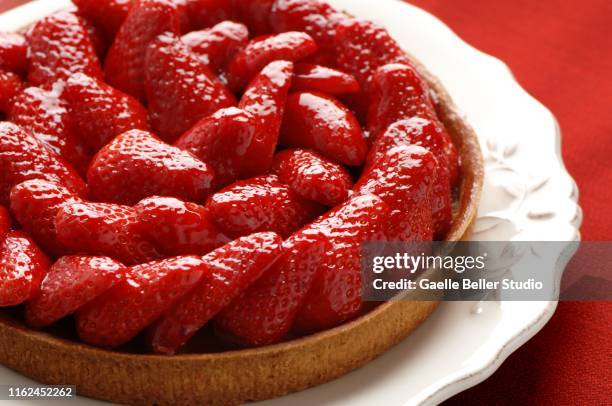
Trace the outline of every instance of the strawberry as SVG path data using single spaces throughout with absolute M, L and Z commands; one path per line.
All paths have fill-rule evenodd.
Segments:
M 5 207 L 0 205 L 0 241 L 3 241 L 6 234 L 11 229 L 12 223 L 11 217 L 9 212 L 8 211 Z
M 354 115 L 343 105 L 335 99 L 319 93 L 301 92 L 290 95 L 287 102 L 286 111 L 281 131 L 281 143 L 288 146 L 309 148 L 317 151 L 329 158 L 345 165 L 356 166 L 363 164 L 367 153 L 367 144 L 358 121 Z
M 337 59 L 338 67 L 343 71 L 351 74 L 357 78 L 361 84 L 365 85 L 370 75 L 377 69 L 385 64 L 394 63 L 411 64 L 410 59 L 395 40 L 390 36 L 386 29 L 370 21 L 359 19 L 344 19 L 337 25 L 336 30 L 335 44 L 337 49 Z
M 193 31 L 210 27 L 220 22 L 234 19 L 233 0 L 186 0 L 187 6 L 187 13 L 189 21 L 189 28 L 185 31 Z
M 94 49 L 99 60 L 101 61 L 104 59 L 107 52 L 110 47 L 110 43 L 107 42 L 103 33 L 93 24 L 86 18 L 82 18 L 81 20 L 85 27 L 91 40 Z
M 28 46 L 23 35 L 11 32 L 0 32 L 0 70 L 3 70 L 20 74 L 22 74 L 26 72 L 28 62 L 27 51 Z
M 74 202 L 76 203 L 65 204 L 60 208 L 56 216 L 55 223 L 58 242 L 75 253 L 113 257 L 128 265 L 136 264 L 160 258 L 161 256 L 147 238 L 142 224 L 139 220 L 136 210 L 131 207 L 105 203 Z
M 27 180 L 37 178 L 60 184 L 78 195 L 84 195 L 86 185 L 73 168 L 55 154 L 47 149 L 42 142 L 13 123 L 5 122 L 0 122 L 0 204 L 7 204 L 11 188 L 15 185 Z
M 63 158 L 81 173 L 85 172 L 91 158 L 88 148 L 80 139 L 74 130 L 72 119 L 68 111 L 68 106 L 65 100 L 61 98 L 61 84 L 54 84 L 51 90 L 46 90 L 36 87 L 29 87 L 13 99 L 13 104 L 9 113 L 11 121 L 17 124 L 43 142 L 49 149 Z
M 175 306 L 155 323 L 148 331 L 148 337 L 151 345 L 156 353 L 173 354 L 209 321 L 241 294 L 272 266 L 281 253 L 282 240 L 276 233 L 260 233 L 236 240 L 214 251 L 202 258 L 204 263 L 202 280 L 198 284 L 195 289 L 178 302 Z
M 211 166 L 215 172 L 215 187 L 222 187 L 236 180 L 242 167 L 244 158 L 248 148 L 254 138 L 257 128 L 257 122 L 254 116 L 246 111 L 233 107 L 225 109 L 221 109 L 212 115 L 201 120 L 192 128 L 184 134 L 175 142 L 175 146 L 190 152 Z
M 83 74 L 75 74 L 67 82 L 63 92 L 63 96 L 67 102 L 72 117 L 75 130 L 83 141 L 91 148 L 97 151 L 117 136 L 129 130 L 135 129 L 148 130 L 148 121 L 147 112 L 137 100 L 115 89 L 101 81 Z
M 107 257 L 66 256 L 61 258 L 51 266 L 42 283 L 39 295 L 26 304 L 25 317 L 28 324 L 37 328 L 45 327 L 71 314 L 109 289 L 119 281 L 126 269 L 123 265 Z
M 301 197 L 332 207 L 339 205 L 348 199 L 353 183 L 351 176 L 345 168 L 312 151 L 297 149 L 289 149 L 277 154 L 274 161 L 274 171 L 282 182 L 290 186 Z
M 361 89 L 358 81 L 352 76 L 343 72 L 322 66 L 312 64 L 303 63 L 296 65 L 295 74 L 292 85 L 292 91 L 296 92 L 309 91 L 313 91 L 325 93 L 331 95 L 341 95 L 346 94 L 359 93 Z
M 65 12 L 59 12 L 41 20 L 33 26 L 27 35 L 30 59 L 28 73 L 28 80 L 31 85 L 48 87 L 58 80 L 67 80 L 73 73 L 81 72 L 94 77 L 102 77 L 102 70 L 88 31 L 80 18 L 73 13 Z
M 10 109 L 12 106 L 15 97 L 23 91 L 24 85 L 21 79 L 17 74 L 10 72 L 0 70 L 0 113 L 9 113 Z
M 146 233 L 156 243 L 159 248 L 169 255 L 204 255 L 228 242 L 229 238 L 222 233 L 214 223 L 208 211 L 205 207 L 192 203 L 168 197 L 152 197 L 141 201 L 135 207 L 136 211 Z
M 287 186 L 281 183 L 275 175 L 268 175 L 237 182 L 222 190 L 212 196 L 206 206 L 213 218 L 224 231 L 234 237 L 246 235 L 257 232 L 273 231 L 284 237 L 288 236 L 309 221 L 315 218 L 321 211 L 318 206 L 301 198 Z
M 270 24 L 270 13 L 275 0 L 255 0 L 249 1 L 237 0 L 233 0 L 233 6 L 237 19 L 245 23 L 253 36 L 259 36 L 272 33 L 272 28 Z
M 235 104 L 235 98 L 220 82 L 205 64 L 189 51 L 188 47 L 175 36 L 168 34 L 164 34 L 157 38 L 148 49 L 146 59 L 146 89 L 151 117 L 151 123 L 155 131 L 165 140 L 171 142 L 190 128 L 201 119 L 221 109 Z
M 245 156 L 241 172 L 242 177 L 249 177 L 263 174 L 267 172 L 272 164 L 273 155 L 277 145 L 282 119 L 293 72 L 293 63 L 284 61 L 278 61 L 268 64 L 252 82 L 246 90 L 240 101 L 239 107 L 252 114 L 258 122 L 258 128 Z
M 149 325 L 172 308 L 180 300 L 195 288 L 202 278 L 206 264 L 200 257 L 190 256 L 182 256 L 134 266 L 126 271 L 124 278 L 107 291 L 77 311 L 76 316 L 78 333 L 81 339 L 90 344 L 110 348 L 116 347 L 128 342 Z
M 230 88 L 235 91 L 240 91 L 249 83 L 256 74 L 262 70 L 265 66 L 274 61 L 283 60 L 295 62 L 312 55 L 317 52 L 317 46 L 312 38 L 308 35 L 302 32 L 287 32 L 279 34 L 263 36 L 253 39 L 243 50 L 238 53 L 230 63 L 228 69 L 228 75 Z
M 211 192 L 214 173 L 209 166 L 189 153 L 167 144 L 148 132 L 139 130 L 131 130 L 117 137 L 97 153 L 92 162 L 87 175 L 89 195 L 96 200 L 124 204 L 134 204 L 146 197 L 157 194 L 177 197 L 193 201 L 203 201 Z
M 116 36 L 107 56 L 104 67 L 106 80 L 110 85 L 143 101 L 146 97 L 144 82 L 145 82 L 145 68 L 147 64 L 145 57 L 149 44 L 159 35 L 165 32 L 170 32 L 176 34 L 180 33 L 182 8 L 176 3 L 166 0 L 136 0 L 130 9 Z
M 77 7 L 79 13 L 93 22 L 104 34 L 107 39 L 112 41 L 123 23 L 128 13 L 131 4 L 131 0 L 74 0 L 73 2 Z
M 66 248 L 58 242 L 55 227 L 55 218 L 58 212 L 63 205 L 80 201 L 79 196 L 58 184 L 39 179 L 32 179 L 19 184 L 12 189 L 10 197 L 11 210 L 19 224 L 28 232 L 45 251 L 53 256 L 58 256 L 67 252 Z
M 37 295 L 39 291 L 41 282 L 49 266 L 49 260 L 30 238 L 27 234 L 19 231 L 14 231 L 7 234 L 0 245 L 0 307 L 14 306 L 21 304 Z

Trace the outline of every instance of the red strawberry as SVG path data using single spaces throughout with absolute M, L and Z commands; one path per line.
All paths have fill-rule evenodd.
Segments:
M 135 207 L 146 234 L 153 239 L 159 248 L 169 255 L 204 255 L 228 242 L 229 238 L 222 233 L 214 223 L 209 213 L 203 206 L 169 197 L 153 197 L 140 201 Z
M 81 72 L 94 77 L 102 77 L 102 70 L 89 34 L 81 19 L 73 13 L 65 12 L 59 12 L 41 20 L 27 33 L 30 57 L 28 75 L 28 81 L 35 86 L 49 86 L 58 80 L 67 80 L 73 73 Z
M 176 141 L 175 146 L 190 152 L 211 166 L 215 172 L 215 187 L 221 187 L 226 185 L 237 179 L 246 153 L 249 146 L 254 138 L 257 128 L 257 122 L 254 116 L 243 110 L 232 107 L 220 110 L 211 116 L 201 120 L 192 128 L 183 135 Z
M 96 200 L 124 204 L 134 204 L 146 197 L 153 195 L 163 195 L 177 197 L 192 201 L 204 201 L 211 191 L 214 174 L 209 166 L 189 153 L 178 148 L 165 143 L 147 131 L 132 130 L 120 135 L 98 152 L 92 161 L 87 175 L 89 195 Z
M 282 182 L 290 186 L 296 193 L 304 198 L 332 207 L 339 205 L 348 199 L 353 183 L 351 176 L 345 168 L 311 151 L 298 149 L 281 151 L 275 156 L 274 171 Z
M 127 15 L 131 4 L 131 0 L 73 0 L 74 4 L 77 6 L 79 13 L 92 21 L 97 27 L 103 31 L 107 39 L 112 40 L 115 36 L 121 26 Z
M 85 184 L 75 171 L 58 156 L 46 148 L 42 142 L 13 123 L 0 122 L 0 204 L 7 204 L 11 188 L 15 185 L 27 180 L 37 178 L 60 184 L 79 195 L 84 195 L 85 189 Z
M 8 232 L 0 246 L 0 307 L 14 306 L 21 304 L 34 297 L 38 294 L 41 282 L 49 266 L 49 260 L 45 255 L 25 233 L 18 231 Z
M 4 237 L 6 234 L 11 228 L 12 223 L 10 214 L 9 213 L 5 207 L 0 205 L 0 241 L 3 241 Z
M 170 32 L 176 34 L 180 33 L 181 23 L 181 9 L 177 4 L 167 0 L 136 0 L 129 10 L 124 22 L 121 26 L 109 51 L 104 65 L 106 80 L 110 85 L 143 101 L 146 97 L 144 84 L 145 80 L 145 57 L 149 44 L 159 35 L 165 32 Z
M 338 24 L 335 40 L 337 51 L 337 62 L 340 69 L 355 76 L 364 86 L 370 75 L 378 68 L 386 64 L 395 63 L 411 64 L 410 60 L 406 54 L 384 28 L 368 20 L 354 19 L 345 19 Z
M 19 224 L 28 232 L 44 250 L 54 256 L 59 256 L 67 251 L 65 247 L 57 241 L 55 226 L 55 218 L 60 208 L 64 205 L 80 201 L 78 196 L 64 187 L 58 184 L 39 179 L 32 179 L 17 185 L 12 189 L 10 197 L 11 205 L 11 210 Z
M 241 294 L 267 270 L 272 266 L 281 253 L 282 240 L 276 233 L 260 233 L 236 240 L 214 251 L 202 258 L 205 265 L 203 269 L 204 276 L 194 290 L 183 298 L 177 304 L 149 329 L 149 338 L 151 345 L 155 352 L 165 354 L 173 354 L 209 321 Z
M 50 90 L 34 87 L 29 87 L 13 99 L 13 104 L 9 114 L 11 120 L 43 142 L 49 149 L 63 158 L 81 173 L 85 172 L 91 158 L 88 148 L 80 139 L 74 130 L 72 119 L 68 111 L 68 105 L 61 97 L 61 86 L 57 84 Z
M 22 92 L 24 85 L 21 79 L 17 74 L 10 72 L 0 70 L 0 113 L 9 113 L 10 109 L 12 106 L 15 97 Z
M 390 150 L 372 166 L 370 170 L 364 173 L 355 187 L 355 191 L 360 194 L 373 194 L 378 196 L 386 202 L 391 208 L 391 219 L 387 233 L 388 239 L 399 241 L 430 241 L 433 237 L 432 214 L 432 191 L 433 183 L 436 178 L 437 160 L 432 153 L 421 147 L 412 145 L 395 147 Z
M 129 130 L 135 129 L 148 130 L 148 121 L 147 112 L 137 100 L 117 90 L 97 79 L 81 74 L 76 74 L 69 79 L 63 91 L 63 97 L 67 100 L 75 130 L 81 138 L 85 142 L 93 149 L 97 151 L 117 136 Z
M 339 95 L 355 93 L 359 93 L 361 89 L 358 81 L 352 76 L 343 72 L 322 66 L 318 65 L 302 63 L 296 66 L 292 87 L 292 91 L 315 91 L 325 93 L 331 95 Z
M 93 46 L 99 59 L 99 60 L 103 60 L 110 46 L 110 45 L 106 40 L 104 34 L 93 24 L 88 20 L 86 18 L 82 18 L 81 20 L 85 27 L 90 37 Z
M 146 59 L 146 89 L 151 117 L 151 123 L 155 131 L 164 139 L 171 142 L 190 128 L 201 119 L 221 109 L 235 104 L 234 96 L 224 87 L 207 66 L 197 59 L 180 39 L 170 34 L 164 34 L 156 39 L 148 49 Z
M 312 55 L 317 51 L 317 46 L 312 38 L 308 35 L 302 32 L 288 32 L 280 34 L 258 37 L 252 40 L 247 47 L 237 54 L 228 67 L 228 72 L 230 87 L 236 91 L 242 90 L 252 79 L 259 72 L 267 65 L 273 61 L 282 60 L 295 62 Z
M 170 309 L 199 283 L 207 264 L 199 257 L 185 256 L 167 259 L 135 266 L 127 270 L 124 278 L 103 294 L 79 310 L 76 315 L 78 332 L 81 339 L 87 343 L 99 346 L 112 348 L 126 343 Z
M 233 6 L 237 19 L 244 22 L 253 36 L 258 36 L 271 33 L 272 32 L 272 28 L 270 24 L 270 13 L 275 0 L 255 0 L 249 1 L 237 0 L 233 0 Z
M 220 22 L 234 19 L 233 0 L 187 0 L 187 13 L 189 21 L 189 28 L 185 31 L 192 31 L 210 27 Z
M 105 203 L 95 203 L 78 202 L 63 205 L 58 212 L 55 221 L 58 242 L 70 249 L 75 253 L 108 256 L 115 258 L 126 264 L 131 265 L 153 260 L 161 257 L 157 251 L 146 237 L 144 227 L 138 218 L 137 211 L 130 207 Z
M 61 258 L 51 266 L 42 283 L 39 295 L 27 303 L 25 311 L 26 321 L 32 326 L 39 328 L 47 326 L 71 314 L 109 289 L 119 281 L 126 269 L 123 265 L 107 257 L 66 256 Z
M 290 95 L 287 104 L 281 131 L 281 143 L 293 147 L 302 147 L 316 150 L 331 159 L 345 165 L 358 166 L 364 163 L 368 147 L 358 121 L 354 115 L 343 105 L 335 99 L 318 93 L 303 92 Z
M 24 38 L 21 34 L 10 32 L 0 32 L 0 70 L 3 70 L 20 74 L 25 73 L 28 64 L 27 57 L 27 50 L 28 46 Z
M 206 206 L 213 218 L 222 229 L 232 236 L 242 236 L 256 232 L 273 231 L 284 237 L 288 236 L 309 221 L 315 218 L 321 211 L 318 206 L 301 198 L 287 186 L 281 183 L 275 175 L 268 175 L 237 182 L 222 190 L 212 196 Z
M 277 61 L 266 66 L 258 76 L 254 79 L 245 92 L 240 102 L 239 107 L 252 114 L 258 122 L 258 129 L 246 153 L 241 171 L 242 177 L 249 177 L 263 174 L 267 172 L 271 166 L 274 152 L 277 146 L 282 119 L 293 72 L 293 62 Z

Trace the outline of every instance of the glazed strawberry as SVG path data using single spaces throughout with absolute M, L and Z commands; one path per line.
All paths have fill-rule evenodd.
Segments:
M 107 257 L 66 256 L 61 258 L 51 266 L 42 283 L 39 295 L 26 304 L 25 313 L 26 320 L 29 325 L 39 328 L 47 326 L 71 314 L 109 289 L 119 281 L 126 269 L 123 265 Z
M 77 202 L 63 205 L 58 212 L 55 221 L 58 242 L 68 248 L 74 253 L 93 255 L 109 256 L 129 265 L 142 263 L 160 258 L 160 254 L 146 237 L 143 225 L 139 220 L 136 210 L 130 207 L 106 203 L 97 203 Z
M 345 168 L 312 151 L 296 149 L 282 151 L 276 155 L 274 163 L 274 171 L 282 182 L 288 185 L 299 195 L 306 199 L 332 207 L 339 205 L 348 199 L 353 183 L 351 176 Z
M 83 341 L 98 346 L 112 348 L 126 343 L 170 309 L 196 286 L 202 277 L 206 264 L 200 257 L 190 256 L 183 256 L 147 263 L 129 268 L 125 274 L 124 278 L 103 294 L 79 310 L 76 315 L 78 334 Z
M 97 151 L 117 136 L 129 130 L 135 129 L 148 130 L 148 121 L 147 112 L 137 100 L 115 89 L 101 81 L 83 74 L 75 74 L 68 80 L 63 91 L 63 97 L 67 100 L 75 131 L 79 136 L 90 148 Z
M 228 242 L 229 238 L 222 233 L 215 224 L 205 207 L 189 202 L 184 202 L 175 198 L 165 197 L 150 197 L 138 203 L 135 208 L 146 234 L 155 242 L 159 249 L 169 255 L 204 255 Z
M 354 115 L 336 99 L 317 93 L 303 92 L 290 95 L 287 102 L 286 111 L 281 131 L 281 143 L 293 147 L 302 147 L 316 150 L 327 157 L 342 164 L 353 166 L 358 166 L 364 163 L 368 148 L 359 123 Z
M 364 86 L 370 75 L 381 66 L 391 63 L 401 63 L 411 65 L 408 57 L 398 44 L 389 34 L 386 29 L 370 21 L 358 19 L 345 19 L 337 25 L 335 41 L 337 52 L 337 62 L 340 69 L 355 76 Z
M 255 78 L 246 90 L 240 101 L 239 107 L 252 114 L 256 119 L 258 125 L 257 130 L 244 158 L 241 173 L 242 177 L 249 177 L 263 174 L 267 172 L 271 166 L 274 152 L 277 146 L 282 119 L 293 72 L 293 63 L 284 61 L 277 61 L 269 64 Z
M 184 10 L 179 7 L 179 3 L 166 0 L 136 0 L 130 9 L 114 40 L 106 59 L 104 68 L 106 80 L 110 85 L 143 101 L 146 99 L 145 86 L 145 57 L 149 44 L 159 35 L 165 32 L 170 32 L 176 34 L 180 33 L 181 25 L 181 14 Z
M 222 187 L 236 180 L 240 172 L 246 152 L 254 137 L 257 130 L 257 121 L 253 115 L 243 110 L 233 107 L 225 109 L 221 109 L 209 117 L 200 120 L 197 124 L 178 139 L 174 145 L 188 151 L 211 166 L 215 173 L 215 187 Z
M 313 91 L 325 93 L 331 95 L 341 95 L 346 94 L 359 93 L 361 88 L 358 82 L 353 76 L 337 70 L 318 65 L 304 63 L 296 65 L 292 87 L 292 91 Z
M 0 241 L 3 241 L 4 237 L 6 234 L 11 228 L 12 223 L 11 218 L 11 217 L 8 211 L 5 207 L 0 205 Z
M 212 196 L 206 206 L 213 218 L 224 231 L 234 237 L 246 235 L 257 232 L 273 231 L 284 237 L 288 236 L 309 221 L 315 218 L 321 211 L 317 205 L 301 198 L 287 186 L 280 182 L 275 175 L 268 175 L 237 182 L 222 190 Z
M 178 302 L 174 307 L 149 329 L 148 338 L 153 349 L 156 353 L 173 354 L 209 321 L 241 294 L 266 271 L 272 266 L 281 253 L 282 240 L 276 233 L 258 233 L 236 240 L 214 251 L 202 258 L 204 263 L 202 280 L 198 284 L 195 289 Z
M 102 77 L 102 70 L 89 34 L 81 19 L 74 14 L 67 12 L 59 12 L 41 20 L 28 32 L 27 37 L 29 45 L 29 58 L 28 81 L 35 86 L 49 86 L 58 80 L 65 80 L 75 73 L 81 72 L 94 77 Z
M 108 40 L 113 40 L 126 17 L 130 8 L 131 0 L 74 0 L 73 3 L 77 6 L 79 13 L 93 22 L 98 28 L 102 30 Z
M 149 132 L 138 130 L 131 130 L 117 137 L 97 153 L 92 162 L 87 175 L 89 195 L 95 200 L 125 204 L 134 204 L 147 196 L 156 195 L 174 196 L 192 201 L 203 201 L 211 192 L 214 174 L 211 168 L 190 153 L 165 143 Z
M 17 185 L 12 189 L 10 197 L 11 210 L 19 224 L 29 233 L 44 250 L 53 256 L 58 256 L 67 252 L 66 248 L 58 242 L 55 227 L 55 218 L 59 210 L 63 205 L 81 201 L 78 196 L 64 187 L 58 184 L 39 179 L 32 179 Z
M 104 35 L 100 29 L 88 20 L 85 18 L 80 18 L 85 27 L 91 40 L 94 49 L 99 60 L 102 61 L 105 57 L 107 52 L 110 47 L 110 43 L 106 39 Z
M 432 153 L 421 147 L 412 145 L 392 148 L 372 166 L 370 170 L 364 173 L 355 187 L 356 193 L 377 195 L 391 207 L 391 220 L 387 232 L 388 240 L 399 241 L 430 241 L 433 237 L 432 214 L 432 193 L 433 183 L 436 179 L 437 161 Z
M 0 113 L 9 113 L 12 104 L 15 97 L 22 92 L 24 85 L 21 79 L 17 74 L 10 72 L 0 70 Z
M 24 181 L 37 178 L 60 184 L 79 195 L 84 195 L 85 189 L 85 184 L 76 172 L 58 156 L 46 148 L 42 142 L 13 123 L 5 122 L 0 122 L 0 204 L 8 204 L 9 194 L 12 187 Z
M 220 22 L 234 19 L 233 0 L 186 0 L 187 8 L 187 14 L 189 22 L 189 27 L 186 31 L 193 31 L 210 27 Z
M 281 34 L 258 37 L 252 40 L 247 47 L 237 54 L 228 67 L 229 84 L 232 90 L 238 91 L 243 89 L 255 76 L 259 72 L 267 65 L 271 62 L 278 60 L 283 60 L 295 62 L 312 55 L 317 51 L 317 46 L 312 38 L 308 35 L 302 32 L 286 32 Z
M 171 142 L 190 128 L 201 119 L 210 115 L 218 110 L 235 104 L 234 96 L 224 87 L 207 66 L 191 53 L 186 45 L 182 43 L 178 37 L 168 34 L 164 34 L 157 38 L 148 49 L 146 59 L 146 91 L 149 102 L 149 110 L 151 114 L 151 123 L 155 131 L 165 140 Z
M 9 32 L 0 32 L 0 70 L 2 70 L 22 74 L 26 72 L 28 62 L 27 57 L 27 44 L 24 37 L 21 34 Z
M 85 172 L 91 158 L 88 148 L 80 139 L 74 130 L 72 119 L 68 111 L 68 106 L 65 100 L 61 98 L 61 84 L 54 84 L 51 90 L 46 90 L 36 87 L 29 87 L 15 97 L 9 115 L 10 120 L 38 138 L 52 151 L 63 158 L 81 173 Z
M 252 36 L 260 36 L 265 34 L 269 34 L 272 32 L 272 28 L 270 24 L 270 15 L 273 4 L 275 0 L 255 0 L 251 1 L 233 0 L 233 8 L 238 19 L 246 24 Z
M 27 234 L 20 231 L 15 231 L 7 233 L 0 246 L 0 307 L 14 306 L 21 304 L 37 295 L 39 291 L 41 282 L 49 266 L 49 260 L 45 255 L 36 245 Z

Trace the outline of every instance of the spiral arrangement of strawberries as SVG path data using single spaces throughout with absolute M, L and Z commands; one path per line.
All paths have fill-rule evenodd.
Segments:
M 142 333 L 155 353 L 174 354 L 201 328 L 211 322 L 220 339 L 247 346 L 260 346 L 337 326 L 362 314 L 360 257 L 364 240 L 429 240 L 443 238 L 452 222 L 451 193 L 460 176 L 457 152 L 436 114 L 429 88 L 406 55 L 385 30 L 371 22 L 352 17 L 318 0 L 74 0 L 77 7 L 43 18 L 24 35 L 0 32 L 0 134 L 0 307 L 19 307 L 28 326 L 43 329 L 72 314 L 82 341 L 109 349 L 121 346 Z

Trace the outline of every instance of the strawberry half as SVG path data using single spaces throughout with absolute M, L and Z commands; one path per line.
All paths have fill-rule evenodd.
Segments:
M 265 34 L 269 34 L 272 32 L 272 28 L 270 24 L 270 15 L 273 4 L 276 0 L 256 0 L 250 1 L 236 0 L 232 0 L 234 11 L 238 20 L 244 22 L 253 36 L 260 36 Z
M 156 323 L 150 327 L 148 337 L 151 345 L 156 353 L 173 354 L 209 321 L 241 294 L 266 271 L 272 266 L 281 253 L 282 238 L 274 233 L 258 233 L 236 240 L 214 251 L 202 258 L 205 265 L 203 269 L 203 277 L 194 290 L 182 299 Z
M 74 0 L 73 3 L 77 6 L 79 13 L 93 22 L 95 26 L 102 30 L 106 38 L 112 41 L 126 18 L 131 4 L 131 0 Z
M 0 113 L 8 114 L 15 98 L 18 95 L 23 91 L 24 85 L 20 77 L 16 74 L 11 72 L 0 70 Z
M 274 152 L 277 146 L 282 119 L 293 72 L 293 63 L 284 61 L 277 61 L 269 64 L 255 78 L 246 90 L 240 101 L 239 107 L 252 114 L 258 123 L 257 131 L 246 153 L 241 170 L 241 176 L 246 178 L 266 173 L 271 168 Z
M 151 123 L 155 131 L 164 139 L 171 142 L 190 128 L 201 119 L 221 109 L 235 104 L 235 98 L 221 83 L 206 65 L 199 60 L 178 37 L 169 34 L 165 34 L 160 36 L 152 43 L 147 52 L 146 61 L 146 90 L 149 102 L 149 110 L 151 114 Z
M 61 258 L 51 266 L 42 283 L 40 293 L 32 300 L 26 304 L 25 317 L 28 324 L 37 328 L 45 327 L 71 314 L 109 289 L 119 281 L 126 269 L 123 265 L 107 257 L 66 256 Z
M 187 16 L 189 21 L 189 25 L 187 31 L 192 31 L 210 27 L 220 22 L 234 19 L 233 0 L 186 0 L 187 8 Z
M 0 32 L 0 70 L 3 70 L 20 74 L 25 73 L 28 65 L 27 50 L 28 46 L 23 35 L 11 32 Z
M 359 82 L 352 76 L 343 72 L 323 66 L 312 64 L 301 63 L 296 65 L 295 70 L 295 74 L 292 85 L 292 91 L 296 92 L 311 91 L 320 92 L 335 96 L 347 94 L 359 93 L 361 89 Z

